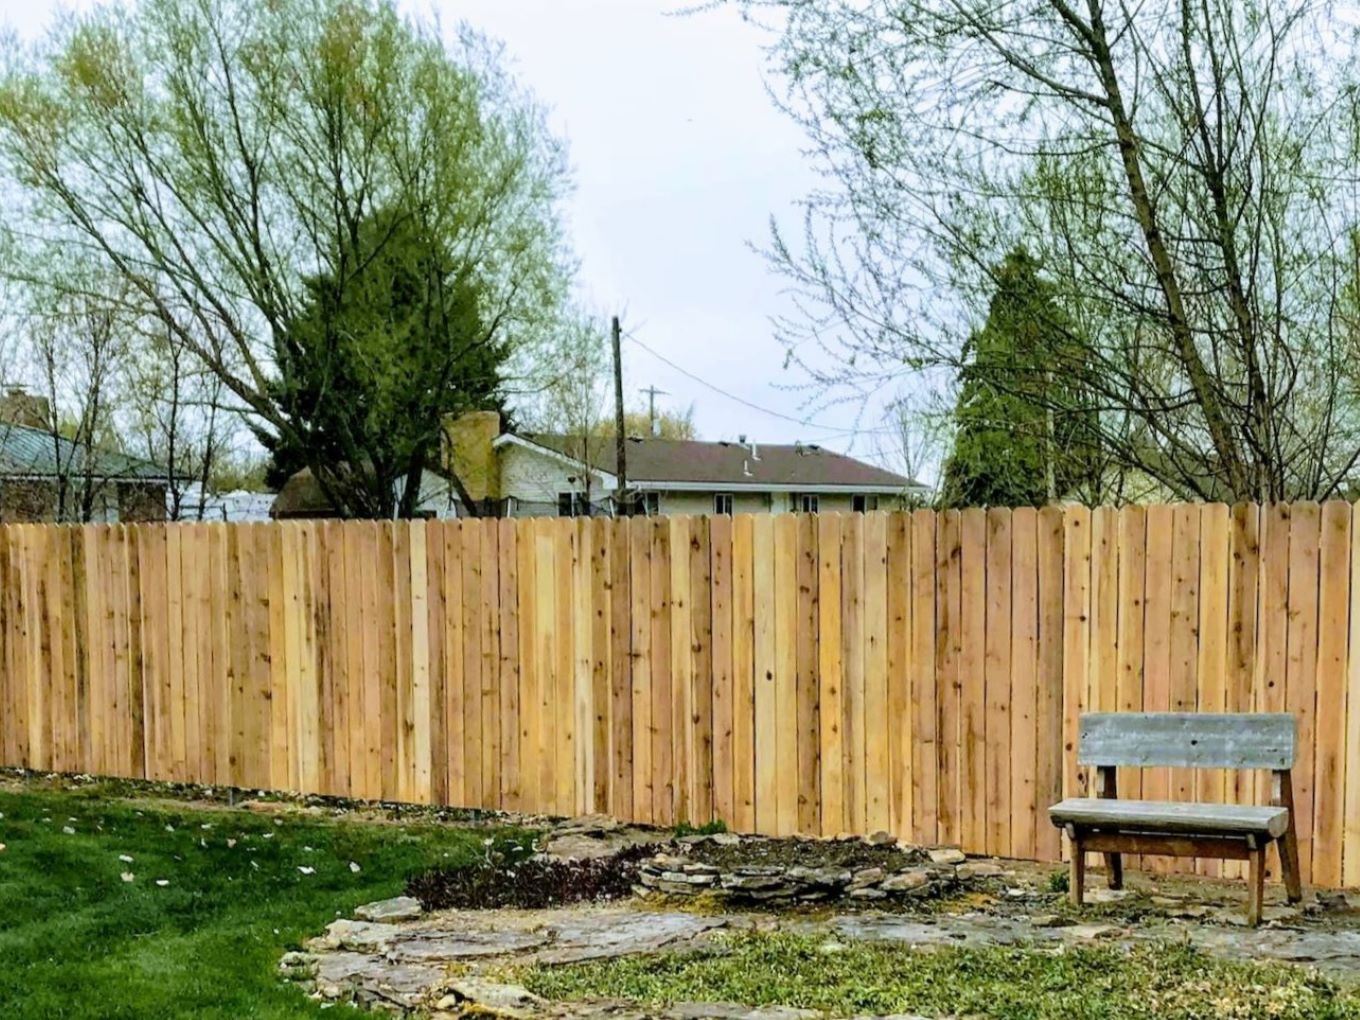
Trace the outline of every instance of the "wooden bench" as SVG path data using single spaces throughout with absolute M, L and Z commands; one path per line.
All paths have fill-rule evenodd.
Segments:
M 1277 840 L 1289 902 L 1302 900 L 1291 774 L 1296 752 L 1296 724 L 1288 714 L 1092 713 L 1081 716 L 1078 764 L 1096 768 L 1096 797 L 1065 799 L 1049 809 L 1052 822 L 1067 832 L 1071 846 L 1070 900 L 1078 906 L 1083 903 L 1086 853 L 1103 852 L 1111 889 L 1122 888 L 1122 853 L 1247 860 L 1249 864 L 1248 924 L 1260 922 L 1264 887 L 1264 859 L 1267 846 Z M 1259 769 L 1272 771 L 1272 804 L 1264 806 L 1117 799 L 1116 767 Z

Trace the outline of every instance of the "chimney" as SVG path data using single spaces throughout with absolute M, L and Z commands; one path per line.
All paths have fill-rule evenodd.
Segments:
M 501 432 L 501 421 L 499 413 L 494 411 L 480 411 L 446 416 L 444 426 L 443 465 L 446 470 L 458 476 L 472 500 L 480 501 L 501 499 L 501 484 L 498 458 L 492 444 Z
M 0 422 L 49 431 L 52 427 L 50 402 L 46 398 L 29 393 L 22 386 L 10 385 L 0 399 Z

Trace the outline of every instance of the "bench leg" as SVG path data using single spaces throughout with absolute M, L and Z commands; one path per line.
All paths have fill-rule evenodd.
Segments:
M 1122 854 L 1118 853 L 1106 853 L 1104 857 L 1106 862 L 1108 887 L 1112 890 L 1119 890 L 1123 888 Z
M 1282 876 L 1286 886 L 1287 895 L 1289 903 L 1299 903 L 1302 899 L 1302 885 L 1297 836 L 1295 825 L 1295 810 L 1291 774 L 1287 771 L 1273 773 L 1272 803 L 1287 808 L 1289 812 L 1288 826 L 1285 833 L 1278 841 L 1278 851 L 1280 856 Z
M 1303 897 L 1297 837 L 1291 820 L 1291 824 L 1286 834 L 1278 840 L 1278 850 L 1280 858 L 1282 875 L 1286 888 L 1288 903 L 1300 903 Z
M 1247 923 L 1251 926 L 1258 926 L 1261 920 L 1264 889 L 1265 847 L 1255 847 L 1250 851 L 1249 860 Z
M 1071 857 L 1069 881 L 1069 900 L 1075 906 L 1082 907 L 1084 900 L 1084 889 L 1086 856 L 1079 833 L 1070 835 L 1070 849 Z
M 1117 799 L 1117 772 L 1114 767 L 1102 766 L 1096 770 L 1096 796 L 1101 799 Z M 1118 853 L 1105 853 L 1104 858 L 1106 866 L 1108 888 L 1118 890 L 1123 888 L 1122 856 Z

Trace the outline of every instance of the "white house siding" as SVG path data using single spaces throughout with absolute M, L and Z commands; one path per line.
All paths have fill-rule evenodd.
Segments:
M 581 469 L 570 466 L 557 458 L 508 443 L 500 450 L 501 492 L 515 501 L 513 516 L 555 516 L 558 511 L 558 499 L 561 492 L 585 492 L 581 477 Z M 590 495 L 593 502 L 605 499 L 609 494 L 600 480 L 596 478 L 591 482 Z

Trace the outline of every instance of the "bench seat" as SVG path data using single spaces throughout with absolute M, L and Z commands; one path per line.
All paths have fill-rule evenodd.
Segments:
M 1105 829 L 1128 833 L 1168 834 L 1207 836 L 1257 836 L 1272 840 L 1283 836 L 1289 825 L 1289 811 L 1285 807 L 1090 798 L 1068 798 L 1050 807 L 1050 817 L 1055 825 L 1095 830 Z

